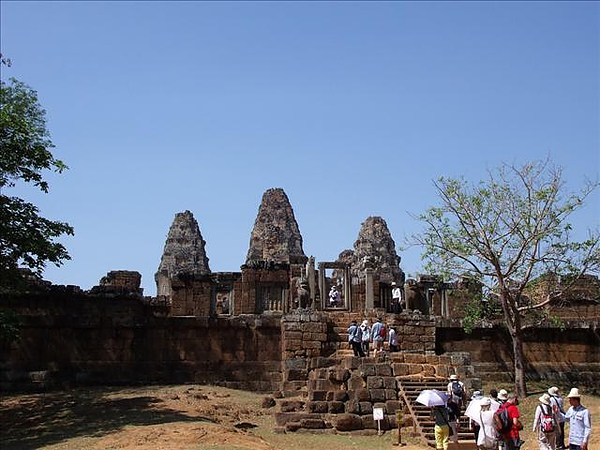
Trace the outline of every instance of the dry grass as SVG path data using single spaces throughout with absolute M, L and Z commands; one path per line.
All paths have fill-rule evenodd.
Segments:
M 67 392 L 3 396 L 0 400 L 0 447 L 4 450 L 28 450 L 39 449 L 54 450 L 77 449 L 196 450 L 201 449 L 228 450 L 239 449 L 266 450 L 282 450 L 391 449 L 398 439 L 396 430 L 380 436 L 364 436 L 353 434 L 310 434 L 303 432 L 284 434 L 274 434 L 273 408 L 262 408 L 263 395 L 210 386 L 183 385 L 179 386 L 157 386 L 133 388 L 110 388 L 78 389 Z M 527 441 L 522 450 L 533 450 L 539 448 L 533 435 L 530 431 L 535 407 L 541 392 L 534 392 L 520 404 L 524 425 L 523 438 Z M 595 418 L 600 417 L 600 397 L 585 397 L 581 400 Z M 404 450 L 428 449 L 408 436 L 408 429 L 403 434 Z M 600 433 L 595 431 L 589 449 L 600 450 Z

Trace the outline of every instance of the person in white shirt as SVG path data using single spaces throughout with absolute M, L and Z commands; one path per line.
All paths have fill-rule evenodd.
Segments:
M 398 287 L 396 283 L 392 282 L 391 284 L 392 288 L 392 307 L 394 314 L 398 314 L 402 312 L 402 293 L 400 287 Z

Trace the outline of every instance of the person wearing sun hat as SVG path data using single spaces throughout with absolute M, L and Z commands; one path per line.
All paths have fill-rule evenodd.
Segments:
M 452 398 L 454 402 L 462 408 L 467 397 L 465 386 L 463 382 L 459 380 L 459 377 L 455 374 L 451 374 L 449 377 L 449 382 L 447 385 L 447 391 L 448 397 Z
M 564 415 L 563 399 L 560 394 L 559 388 L 555 386 L 549 388 L 547 392 L 550 396 L 551 403 L 553 407 L 562 414 L 557 414 L 558 418 L 558 425 L 556 445 L 557 450 L 561 450 L 565 449 L 564 434 L 564 426 L 565 422 Z
M 537 437 L 540 450 L 556 450 L 556 440 L 558 429 L 558 419 L 557 415 L 558 409 L 554 409 L 551 403 L 551 397 L 548 393 L 544 393 L 539 399 L 539 403 L 535 410 L 535 415 L 533 423 L 533 432 L 538 431 Z M 547 419 L 548 423 L 552 423 L 552 431 L 544 431 L 542 422 Z
M 500 389 L 498 392 L 497 399 L 501 405 L 502 404 L 508 399 L 508 393 L 505 389 Z
M 581 396 L 578 388 L 572 388 L 567 396 L 568 399 L 571 406 L 564 415 L 564 417 L 569 423 L 569 450 L 592 450 L 588 448 L 589 439 L 591 432 L 591 419 L 589 410 L 581 404 Z

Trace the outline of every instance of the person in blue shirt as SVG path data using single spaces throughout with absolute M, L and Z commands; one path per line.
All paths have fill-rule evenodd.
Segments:
M 581 396 L 579 392 L 578 388 L 572 388 L 567 396 L 571 406 L 564 415 L 564 418 L 569 422 L 569 450 L 588 450 L 588 444 L 591 431 L 591 419 L 589 410 L 582 405 L 580 401 Z M 559 410 L 558 414 L 562 415 Z
M 356 320 L 352 320 L 350 327 L 347 329 L 349 342 L 353 350 L 354 356 L 364 357 L 365 355 L 362 349 L 362 331 L 360 327 L 358 327 Z

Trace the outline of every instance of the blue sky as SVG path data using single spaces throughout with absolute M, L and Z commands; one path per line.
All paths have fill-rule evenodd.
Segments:
M 50 175 L 51 189 L 49 195 L 20 187 L 16 193 L 39 206 L 44 216 L 73 224 L 76 236 L 63 239 L 73 259 L 59 268 L 49 265 L 44 277 L 58 284 L 74 284 L 89 290 L 110 270 L 139 270 L 146 296 L 156 294 L 154 277 L 174 214 L 190 209 L 199 223 L 212 271 L 237 271 L 243 262 L 262 195 L 267 188 L 282 187 L 290 198 L 304 241 L 304 252 L 320 261 L 333 261 L 342 250 L 352 248 L 362 222 L 371 215 L 383 216 L 399 248 L 407 236 L 422 228 L 411 216 L 438 202 L 431 180 L 443 175 L 478 181 L 501 162 L 519 163 L 548 157 L 563 168 L 569 191 L 581 187 L 584 179 L 600 176 L 600 2 L 27 2 L 1 1 L 1 50 L 14 64 L 1 72 L 3 80 L 12 75 L 38 91 L 55 147 L 54 154 L 71 168 L 60 176 Z M 574 219 L 577 233 L 598 225 L 600 214 L 599 192 Z M 401 251 L 403 269 L 411 276 L 421 272 L 420 249 Z

